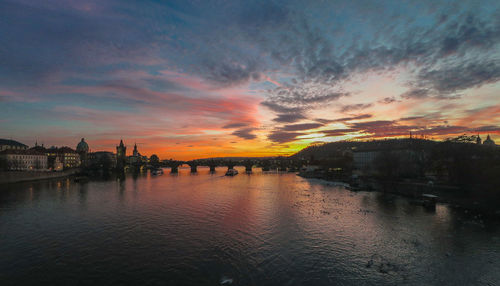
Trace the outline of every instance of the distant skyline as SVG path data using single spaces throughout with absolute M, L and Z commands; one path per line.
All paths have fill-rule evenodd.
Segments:
M 92 150 L 114 151 L 121 138 L 130 149 L 136 142 L 142 154 L 182 160 L 207 157 L 288 155 L 316 142 L 408 136 L 410 132 L 438 139 L 467 134 L 480 134 L 484 140 L 489 133 L 496 142 L 500 141 L 500 1 L 494 1 L 160 1 L 4 0 L 0 2 L 0 34 L 3 40 L 0 49 L 0 138 L 13 139 L 32 146 L 36 140 L 39 144 L 75 147 L 83 136 Z

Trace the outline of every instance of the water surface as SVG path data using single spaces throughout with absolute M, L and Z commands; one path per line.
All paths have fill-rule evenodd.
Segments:
M 252 175 L 241 173 L 234 177 L 224 177 L 224 167 L 213 174 L 201 167 L 198 174 L 190 174 L 188 169 L 181 169 L 179 174 L 127 176 L 126 180 L 91 181 L 83 184 L 66 180 L 26 183 L 0 187 L 0 285 L 222 285 L 388 285 L 500 285 L 500 233 L 499 222 L 452 209 L 445 205 L 437 205 L 435 210 L 426 209 L 403 198 L 368 192 L 353 192 L 316 180 L 307 180 L 292 174 L 263 173 L 257 170 Z

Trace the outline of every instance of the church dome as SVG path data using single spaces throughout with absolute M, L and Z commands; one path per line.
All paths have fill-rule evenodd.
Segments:
M 89 147 L 87 143 L 83 140 L 85 139 L 83 137 L 80 142 L 78 144 L 76 148 L 76 151 L 79 152 L 87 152 L 89 151 Z
M 495 142 L 491 139 L 490 135 L 488 135 L 486 140 L 482 143 L 485 145 L 491 146 L 495 146 Z

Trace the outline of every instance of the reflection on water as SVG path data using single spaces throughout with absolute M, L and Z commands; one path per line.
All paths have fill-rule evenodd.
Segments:
M 36 284 L 65 285 L 75 283 L 90 285 L 275 285 L 494 285 L 500 280 L 500 231 L 497 221 L 459 212 L 439 204 L 435 209 L 427 209 L 396 196 L 364 192 L 355 193 L 314 180 L 307 180 L 291 174 L 264 174 L 259 171 L 247 176 L 242 168 L 236 177 L 225 177 L 223 167 L 213 174 L 201 167 L 198 174 L 192 176 L 187 169 L 181 169 L 179 174 L 153 177 L 143 174 L 81 184 L 65 180 L 28 183 L 2 187 L 0 194 L 0 279 L 3 285 Z

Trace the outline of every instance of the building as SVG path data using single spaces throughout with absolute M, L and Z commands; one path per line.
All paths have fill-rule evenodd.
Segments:
M 97 152 L 92 152 L 88 154 L 88 161 L 89 167 L 102 169 L 103 168 L 115 168 L 116 166 L 117 159 L 115 154 L 111 152 L 103 151 L 99 151 Z
M 44 171 L 48 169 L 48 159 L 45 153 L 34 150 L 28 150 L 8 149 L 0 152 L 0 158 L 5 166 L 2 166 L 8 170 L 17 171 Z
M 61 157 L 57 156 L 52 158 L 48 157 L 49 161 L 49 169 L 53 170 L 54 171 L 63 171 L 64 169 L 64 164 L 61 159 Z
M 126 163 L 126 147 L 123 142 L 123 140 L 120 140 L 120 144 L 116 147 L 117 152 L 116 153 L 116 166 L 118 169 L 122 169 L 125 167 Z
M 88 162 L 88 157 L 89 147 L 87 143 L 85 142 L 84 138 L 81 138 L 81 141 L 77 144 L 76 151 L 79 154 L 82 167 L 83 166 L 87 166 Z
M 148 162 L 148 160 L 147 156 L 145 156 L 141 155 L 138 151 L 137 145 L 135 143 L 134 146 L 133 155 L 128 157 L 128 161 L 130 165 L 142 165 Z
M 375 165 L 380 163 L 385 160 L 389 160 L 388 164 L 398 165 L 396 161 L 400 161 L 400 166 L 398 166 L 398 172 L 408 174 L 414 173 L 419 171 L 419 167 L 423 161 L 424 162 L 427 155 L 425 150 L 428 149 L 434 142 L 422 139 L 396 139 L 378 140 L 365 143 L 352 148 L 353 164 L 354 169 L 366 174 L 372 173 L 377 170 Z
M 353 165 L 355 169 L 362 170 L 371 167 L 372 164 L 375 159 L 381 152 L 381 150 L 353 150 Z
M 488 139 L 484 140 L 483 145 L 488 146 L 496 146 L 495 141 L 494 143 L 494 139 L 493 141 L 488 133 L 487 138 Z
M 47 149 L 47 154 L 50 162 L 51 161 L 53 160 L 54 164 L 59 160 L 63 164 L 63 168 L 66 169 L 76 168 L 80 166 L 81 162 L 80 160 L 80 156 L 76 151 L 69 147 L 63 147 L 57 148 L 53 146 L 51 148 Z M 60 157 L 57 160 L 56 157 Z M 55 166 L 53 166 L 54 168 L 55 170 Z
M 56 147 L 52 147 L 48 149 L 46 149 L 43 145 L 41 146 L 35 143 L 35 147 L 30 148 L 29 150 L 44 154 L 47 156 L 48 166 L 46 167 L 50 170 L 55 171 L 61 171 L 64 169 L 63 158 L 56 152 L 57 148 Z
M 27 150 L 28 148 L 28 146 L 19 142 L 14 140 L 4 139 L 0 139 L 0 151 L 7 150 Z
M 69 147 L 64 146 L 66 147 L 61 147 L 57 149 L 57 152 L 62 162 L 65 169 L 75 168 L 79 167 L 81 163 L 80 156 L 76 151 Z

